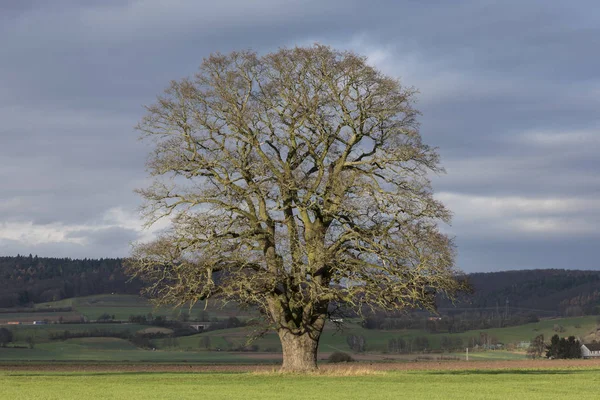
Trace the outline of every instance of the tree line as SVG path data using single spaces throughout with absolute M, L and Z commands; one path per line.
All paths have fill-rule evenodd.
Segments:
M 551 337 L 550 343 L 546 344 L 544 341 L 544 335 L 538 335 L 532 340 L 527 352 L 528 356 L 535 359 L 541 357 L 543 354 L 546 358 L 553 359 L 569 359 L 580 358 L 582 357 L 581 346 L 581 342 L 573 336 L 565 337 L 560 337 L 557 333 Z
M 537 270 L 532 271 L 509 271 L 490 273 L 478 273 L 467 275 L 474 288 L 474 294 L 464 297 L 454 305 L 449 304 L 443 299 L 439 299 L 441 314 L 446 317 L 439 321 L 424 323 L 423 317 L 376 314 L 365 318 L 365 329 L 425 329 L 431 333 L 455 333 L 469 330 L 521 325 L 525 323 L 536 322 L 538 316 L 571 316 L 595 314 L 600 312 L 600 271 L 552 270 Z M 143 285 L 141 281 L 129 278 L 123 271 L 124 260 L 116 258 L 88 259 L 54 258 L 18 255 L 14 257 L 0 257 L 0 308 L 19 308 L 22 313 L 33 303 L 55 301 L 73 297 L 111 293 L 138 294 Z
M 486 309 L 497 314 L 501 317 L 509 318 L 513 310 L 529 310 L 540 315 L 546 312 L 554 312 L 561 316 L 572 316 L 591 315 L 600 313 L 600 271 L 593 271 L 558 269 L 541 269 L 537 270 L 522 270 L 485 273 L 472 273 L 467 276 L 473 287 L 474 291 L 470 296 L 465 296 L 456 303 L 458 307 L 470 307 L 476 309 Z M 440 307 L 453 307 L 450 302 L 440 298 Z
M 50 258 L 30 255 L 28 256 L 0 257 L 0 308 L 26 307 L 34 303 L 50 302 L 74 297 L 108 293 L 138 294 L 142 286 L 141 282 L 135 279 L 131 280 L 124 274 L 122 264 L 124 260 L 110 258 L 92 259 Z

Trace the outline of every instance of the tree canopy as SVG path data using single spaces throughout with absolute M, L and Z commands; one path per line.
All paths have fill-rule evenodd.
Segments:
M 6 344 L 11 343 L 13 339 L 13 335 L 12 331 L 3 327 L 1 328 L 0 329 L 0 347 L 6 347 Z
M 570 336 L 567 338 L 561 338 L 556 334 L 552 336 L 550 344 L 546 346 L 546 357 L 553 359 L 563 359 L 580 358 L 582 357 L 581 348 L 581 343 L 574 336 Z
M 438 292 L 451 296 L 461 288 L 454 265 L 454 250 L 451 240 L 438 230 L 437 223 L 451 219 L 448 210 L 434 198 L 427 174 L 442 172 L 436 151 L 422 142 L 414 104 L 416 91 L 368 65 L 364 57 L 318 45 L 305 48 L 283 49 L 261 56 L 249 51 L 210 55 L 194 77 L 172 82 L 137 127 L 155 146 L 146 165 L 155 183 L 138 191 L 145 200 L 145 210 L 149 225 L 161 218 L 170 218 L 171 227 L 153 242 L 134 245 L 129 272 L 152 283 L 147 290 L 161 301 L 180 304 L 208 299 L 234 300 L 259 307 L 280 335 L 284 353 L 284 370 L 315 369 L 319 336 L 334 304 L 343 304 L 361 311 L 367 306 L 390 310 L 418 307 L 433 310 Z

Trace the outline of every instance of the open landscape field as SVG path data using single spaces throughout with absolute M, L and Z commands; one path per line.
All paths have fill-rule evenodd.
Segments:
M 210 367 L 167 365 L 157 366 L 36 366 L 10 365 L 0 366 L 0 382 L 3 398 L 42 399 L 59 399 L 64 400 L 85 398 L 104 399 L 230 399 L 234 398 L 255 399 L 382 399 L 408 398 L 413 399 L 504 399 L 508 398 L 529 399 L 562 399 L 566 398 L 597 399 L 597 391 L 588 389 L 600 383 L 600 363 L 593 361 L 545 361 L 381 364 L 353 366 L 324 366 L 318 373 L 307 375 L 283 375 L 273 371 L 273 367 L 243 366 Z
M 232 303 L 223 307 L 211 302 L 207 304 L 198 303 L 191 308 L 187 307 L 176 308 L 172 307 L 157 307 L 145 298 L 134 295 L 108 294 L 71 298 L 53 302 L 35 304 L 35 308 L 41 313 L 47 308 L 64 308 L 69 307 L 88 320 L 92 321 L 98 319 L 102 314 L 107 314 L 117 320 L 128 320 L 130 316 L 141 315 L 145 316 L 149 314 L 167 316 L 171 318 L 178 318 L 181 313 L 187 313 L 192 320 L 207 320 L 211 318 L 226 318 L 230 316 L 244 317 L 248 318 L 253 315 L 252 311 L 242 309 L 237 305 Z
M 393 399 L 401 397 L 413 399 L 561 399 L 566 398 L 595 399 L 598 394 L 587 389 L 600 383 L 600 360 L 527 360 L 525 348 L 515 346 L 542 334 L 547 340 L 560 329 L 560 336 L 589 337 L 597 333 L 597 316 L 545 319 L 537 322 L 501 328 L 480 329 L 457 333 L 435 333 L 422 329 L 365 329 L 360 320 L 346 318 L 341 326 L 328 323 L 320 340 L 319 372 L 307 375 L 282 374 L 278 372 L 282 357 L 279 338 L 272 332 L 257 336 L 262 326 L 254 325 L 215 329 L 197 333 L 189 332 L 189 325 L 205 320 L 215 323 L 233 318 L 246 321 L 257 317 L 251 310 L 240 310 L 233 303 L 222 309 L 211 304 L 190 309 L 157 308 L 139 296 L 105 294 L 39 304 L 30 312 L 0 312 L 0 321 L 21 321 L 19 325 L 1 325 L 11 331 L 14 340 L 5 348 L 0 347 L 0 398 L 43 399 L 194 399 L 198 398 L 217 399 Z M 495 350 L 471 348 L 467 362 L 464 350 L 442 351 L 443 341 L 449 338 L 465 344 L 480 336 L 493 337 L 503 348 Z M 412 343 L 418 338 L 427 340 L 428 350 L 407 353 L 389 353 L 389 342 L 398 338 Z M 129 316 L 150 315 L 169 321 L 179 321 L 179 325 L 157 326 L 156 321 L 130 322 Z M 331 365 L 327 358 L 338 351 L 349 353 L 357 362 Z M 366 351 L 354 351 L 347 342 L 350 336 L 362 337 L 366 344 Z M 134 338 L 149 335 L 145 345 L 141 345 Z M 115 321 L 96 322 L 107 313 Z M 67 314 L 81 323 L 68 323 Z M 33 321 L 41 320 L 47 324 L 33 325 Z M 186 326 L 188 332 L 174 334 Z M 181 317 L 182 312 L 188 315 L 185 322 Z
M 247 320 L 257 315 L 250 310 L 241 310 L 232 303 L 223 308 L 210 304 L 205 308 L 199 305 L 191 309 L 156 308 L 145 299 L 134 295 L 116 295 L 107 294 L 68 299 L 56 302 L 37 304 L 34 312 L 12 312 L 0 313 L 0 321 L 19 320 L 21 325 L 2 325 L 13 333 L 13 342 L 5 348 L 0 348 L 0 363 L 15 361 L 52 362 L 98 362 L 129 363 L 154 362 L 158 363 L 179 362 L 195 364 L 221 364 L 225 363 L 244 364 L 262 363 L 271 365 L 281 362 L 281 344 L 276 334 L 272 332 L 257 336 L 262 327 L 253 325 L 172 336 L 172 329 L 158 327 L 151 324 L 128 323 L 130 315 L 145 315 L 162 316 L 170 320 L 178 320 L 181 311 L 189 312 L 190 324 L 207 319 L 220 322 L 232 317 Z M 515 344 L 526 342 L 541 334 L 548 340 L 560 325 L 561 336 L 588 337 L 596 332 L 598 318 L 594 316 L 557 319 L 543 319 L 538 322 L 509 327 L 474 330 L 458 333 L 433 333 L 420 329 L 400 329 L 390 330 L 364 329 L 359 320 L 346 319 L 341 327 L 334 324 L 327 325 L 321 338 L 319 360 L 326 360 L 332 352 L 348 352 L 358 361 L 384 362 L 465 358 L 465 350 L 441 351 L 443 339 L 459 340 L 466 347 L 471 339 L 486 335 L 505 345 L 513 344 L 512 349 L 479 351 L 470 348 L 470 360 L 517 360 L 526 358 L 525 348 L 516 348 Z M 389 340 L 400 339 L 413 342 L 417 338 L 427 339 L 428 352 L 419 351 L 408 354 L 389 353 Z M 48 309 L 64 310 L 69 308 L 70 314 L 84 316 L 87 323 L 57 323 L 57 318 Z M 358 352 L 350 348 L 346 338 L 353 335 L 364 338 L 367 350 Z M 162 336 L 151 336 L 145 347 L 131 342 L 135 335 L 163 332 Z M 117 322 L 98 323 L 94 320 L 104 314 L 114 314 Z M 48 324 L 32 326 L 32 320 L 48 319 Z
M 401 338 L 408 340 L 421 336 L 427 338 L 431 349 L 440 349 L 442 337 L 458 338 L 462 339 L 464 343 L 468 343 L 469 338 L 477 337 L 482 333 L 495 337 L 500 343 L 517 343 L 523 341 L 527 342 L 536 336 L 542 334 L 548 339 L 555 333 L 554 326 L 559 324 L 563 330 L 560 335 L 567 336 L 572 335 L 578 337 L 584 337 L 596 329 L 596 318 L 591 316 L 570 318 L 542 320 L 538 322 L 514 327 L 484 329 L 451 334 L 445 333 L 428 333 L 423 330 L 410 329 L 394 330 L 369 330 L 361 326 L 358 321 L 347 321 L 341 330 L 333 325 L 327 325 L 320 341 L 321 351 L 328 352 L 349 350 L 346 340 L 347 335 L 363 336 L 366 340 L 368 350 L 374 352 L 387 352 L 388 340 L 396 338 Z M 176 347 L 183 349 L 198 349 L 202 337 L 209 337 L 211 346 L 226 349 L 230 344 L 241 345 L 246 343 L 248 335 L 253 333 L 252 327 L 241 327 L 214 331 L 178 338 Z M 280 351 L 280 345 L 277 334 L 270 332 L 252 342 L 262 351 Z M 162 340 L 161 344 L 166 341 Z
M 0 400 L 290 400 L 441 400 L 507 400 L 600 399 L 600 96 L 600 55 L 592 51 L 600 44 L 600 1 L 441 1 L 385 0 L 378 1 L 0 0 L 0 351 Z

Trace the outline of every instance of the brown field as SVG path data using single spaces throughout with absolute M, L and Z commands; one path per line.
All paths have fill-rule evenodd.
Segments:
M 356 369 L 361 371 L 416 370 L 469 370 L 498 369 L 542 369 L 557 368 L 600 367 L 600 360 L 547 360 L 485 361 L 436 361 L 393 363 L 371 363 L 363 362 L 347 364 L 321 364 L 320 369 L 324 371 L 339 371 Z M 175 364 L 104 365 L 99 364 L 0 364 L 0 371 L 43 371 L 66 372 L 267 372 L 278 370 L 272 365 L 197 365 Z
M 155 327 L 153 326 L 137 331 L 137 333 L 142 334 L 155 334 L 159 333 L 160 334 L 172 334 L 173 330 L 168 328 L 160 327 Z

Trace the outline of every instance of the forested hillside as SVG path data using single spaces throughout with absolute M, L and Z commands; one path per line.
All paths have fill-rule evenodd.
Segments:
M 28 306 L 32 303 L 36 303 L 60 300 L 65 298 L 115 292 L 119 293 L 138 294 L 142 284 L 136 280 L 130 281 L 123 273 L 121 259 L 85 259 L 81 260 L 66 258 L 47 258 L 28 255 L 30 256 L 0 257 L 0 308 Z
M 506 313 L 536 314 L 542 316 L 546 312 L 564 316 L 574 316 L 590 314 L 600 314 L 600 271 L 587 271 L 549 269 L 545 270 L 526 270 L 485 273 L 474 273 L 467 276 L 474 288 L 474 293 L 463 297 L 455 306 L 442 301 L 440 305 L 445 311 L 450 308 L 487 310 L 486 314 L 507 317 Z M 122 259 L 93 259 L 47 258 L 28 255 L 30 256 L 0 257 L 0 308 L 28 306 L 33 303 L 53 301 L 74 297 L 107 293 L 138 294 L 143 284 L 137 280 L 130 281 L 122 269 Z
M 549 311 L 565 316 L 574 316 L 600 313 L 600 271 L 563 270 L 559 269 L 546 269 L 544 270 L 525 270 L 470 274 L 468 277 L 474 288 L 474 293 L 462 299 L 459 306 L 496 310 L 501 313 L 507 308 L 513 310 Z

